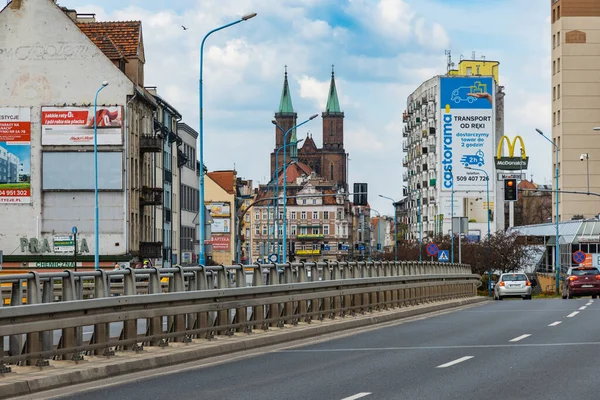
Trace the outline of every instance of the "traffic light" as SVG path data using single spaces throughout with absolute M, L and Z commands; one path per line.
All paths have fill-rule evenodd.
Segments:
M 504 182 L 504 200 L 507 201 L 517 201 L 517 180 L 515 179 L 505 179 Z

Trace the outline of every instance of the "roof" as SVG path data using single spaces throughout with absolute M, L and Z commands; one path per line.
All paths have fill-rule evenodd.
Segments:
M 318 149 L 314 141 L 311 136 L 307 133 L 307 138 L 305 139 L 301 148 L 301 152 L 306 153 L 316 152 Z
M 284 75 L 284 82 L 280 102 L 278 113 L 289 114 L 294 113 L 288 81 L 287 76 L 287 69 Z
M 600 220 L 594 219 L 586 220 L 572 220 L 559 222 L 559 235 L 561 243 L 574 244 L 579 243 L 579 238 L 584 237 L 590 241 L 592 238 L 600 236 Z M 543 224 L 513 227 L 508 230 L 509 234 L 514 232 L 521 236 L 530 236 L 547 237 L 550 245 L 555 244 L 556 228 L 556 223 L 547 223 Z M 593 242 L 600 242 L 600 239 Z
M 331 81 L 329 91 L 326 108 L 326 113 L 341 113 L 337 92 L 335 83 L 334 72 L 332 68 Z
M 185 132 L 194 138 L 198 138 L 198 132 L 192 128 L 186 123 L 182 122 L 178 122 L 180 123 L 177 123 L 177 129 Z
M 218 185 L 229 194 L 234 195 L 235 193 L 235 176 L 236 172 L 232 170 L 227 171 L 220 171 L 208 172 L 207 175 L 209 177 Z
M 96 22 L 76 23 L 80 30 L 88 36 L 107 56 L 110 59 L 122 58 L 122 56 L 129 58 L 135 58 L 139 56 L 138 51 L 141 38 L 141 21 L 117 21 L 115 22 Z
M 290 164 L 286 169 L 286 173 L 287 183 L 291 183 L 295 182 L 297 178 L 305 175 L 309 177 L 313 170 L 307 165 L 301 162 L 295 161 Z M 283 170 L 279 176 L 279 182 L 283 184 Z

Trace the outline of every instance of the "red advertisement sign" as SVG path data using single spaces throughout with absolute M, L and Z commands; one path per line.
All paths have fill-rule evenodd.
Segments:
M 42 107 L 42 145 L 93 145 L 94 137 L 94 107 Z M 122 144 L 122 107 L 118 106 L 98 106 L 96 112 L 96 117 L 97 139 L 98 145 L 118 145 Z
M 0 108 L 0 203 L 25 204 L 31 203 L 30 181 L 31 137 L 30 109 L 21 107 L 17 108 Z
M 209 244 L 212 245 L 213 251 L 217 250 L 218 251 L 229 251 L 230 249 L 230 236 L 228 235 L 212 235 L 211 239 L 205 241 L 205 244 Z

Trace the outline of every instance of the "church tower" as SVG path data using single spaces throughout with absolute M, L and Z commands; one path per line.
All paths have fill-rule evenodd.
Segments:
M 279 108 L 275 115 L 275 135 L 276 141 L 274 150 L 271 154 L 271 178 L 275 174 L 276 164 L 280 169 L 283 165 L 284 143 L 284 133 L 296 125 L 297 115 L 293 108 L 291 96 L 289 88 L 287 73 L 287 66 L 285 66 L 284 81 Z M 292 156 L 297 158 L 297 146 L 289 146 L 286 150 L 286 158 L 289 160 Z M 287 144 L 296 140 L 296 134 L 295 129 L 287 135 Z M 277 149 L 280 149 L 278 155 L 278 161 L 276 162 Z
M 344 126 L 343 122 L 344 118 L 344 114 L 340 108 L 335 81 L 334 71 L 332 66 L 331 79 L 325 113 L 322 113 L 323 127 L 323 137 L 322 160 L 321 164 L 323 177 L 341 187 L 348 188 L 347 181 L 346 161 L 347 157 L 344 147 Z

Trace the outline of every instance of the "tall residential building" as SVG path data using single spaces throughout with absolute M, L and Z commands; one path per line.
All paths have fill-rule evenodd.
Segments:
M 181 213 L 180 214 L 180 254 L 179 258 L 182 265 L 193 264 L 197 264 L 198 244 L 198 226 L 199 182 L 198 175 L 199 163 L 197 160 L 197 151 L 196 149 L 198 134 L 195 130 L 185 123 L 177 123 L 178 136 L 184 141 L 179 151 L 182 151 L 185 158 L 185 163 L 179 164 L 180 168 L 180 181 L 181 183 L 179 192 L 180 206 Z
M 552 82 L 552 139 L 559 148 L 559 190 L 587 192 L 587 176 L 586 161 L 580 161 L 580 154 L 585 153 L 589 154 L 590 172 L 590 192 L 600 192 L 600 174 L 597 167 L 600 159 L 599 132 L 595 132 L 591 129 L 600 125 L 600 47 L 598 43 L 600 19 L 600 2 L 587 0 L 551 0 Z M 558 196 L 559 204 L 559 220 L 568 221 L 576 214 L 589 218 L 599 213 L 597 197 L 574 194 L 562 194 Z M 556 169 L 554 148 L 552 146 L 552 170 L 554 175 Z M 553 175 L 552 184 L 555 190 L 555 176 Z M 553 207 L 553 217 L 556 218 L 556 212 Z
M 407 99 L 407 108 L 404 113 L 403 150 L 406 154 L 403 159 L 405 189 L 403 194 L 407 197 L 408 221 L 408 239 L 416 241 L 421 234 L 424 239 L 451 233 L 451 217 L 467 217 L 469 222 L 469 235 L 482 238 L 487 234 L 488 211 L 490 215 L 492 233 L 504 227 L 502 200 L 502 188 L 498 188 L 494 162 L 498 142 L 503 134 L 503 87 L 498 85 L 498 62 L 483 60 L 462 60 L 457 69 L 448 71 L 447 75 L 434 77 L 421 84 Z M 489 186 L 489 204 L 487 199 Z

